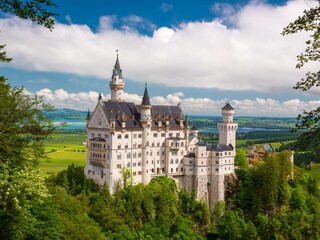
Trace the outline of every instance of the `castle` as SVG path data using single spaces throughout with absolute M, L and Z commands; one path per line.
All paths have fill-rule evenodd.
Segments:
M 143 183 L 147 185 L 152 177 L 166 176 L 175 180 L 180 188 L 184 189 L 188 192 L 195 191 L 196 198 L 206 201 L 211 211 L 217 202 L 225 199 L 225 186 L 227 177 L 234 174 L 234 164 L 236 137 L 237 123 L 233 122 L 234 109 L 228 102 L 222 109 L 222 122 L 218 123 L 219 135 L 219 144 L 207 144 L 198 138 L 198 131 L 196 127 L 189 128 L 187 116 L 183 115 L 181 106 L 169 106 L 151 105 L 146 85 L 140 106 L 132 102 L 127 102 L 122 98 L 125 85 L 119 60 L 118 54 L 110 82 L 111 99 L 107 101 L 102 101 L 101 94 L 91 117 L 89 110 L 87 117 L 87 157 L 85 171 L 86 177 L 92 179 L 101 185 L 107 183 L 112 194 L 123 181 L 122 169 L 129 169 L 132 175 L 133 184 Z

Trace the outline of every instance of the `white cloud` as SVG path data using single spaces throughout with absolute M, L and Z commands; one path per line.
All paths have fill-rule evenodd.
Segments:
M 171 4 L 166 3 L 162 3 L 160 7 L 160 8 L 163 12 L 167 12 L 172 10 L 173 9 L 173 5 Z
M 307 102 L 297 99 L 293 99 L 282 102 L 269 98 L 265 99 L 259 98 L 252 100 L 248 99 L 240 100 L 229 100 L 230 104 L 235 108 L 236 116 L 257 116 L 280 117 L 296 117 L 304 109 L 308 110 L 316 108 L 320 105 L 320 101 L 311 101 Z M 221 109 L 224 105 L 226 100 L 215 100 L 207 98 L 194 98 L 184 97 L 182 91 L 164 96 L 155 96 L 150 99 L 152 105 L 176 105 L 180 103 L 184 112 L 189 114 L 204 115 L 219 116 L 221 113 Z M 58 108 L 69 108 L 81 110 L 85 110 L 89 109 L 93 110 L 97 103 L 99 94 L 93 91 L 87 92 L 69 93 L 62 89 L 58 89 L 54 91 L 45 88 L 38 91 L 36 94 L 43 97 L 47 102 Z M 140 105 L 143 97 L 136 94 L 124 93 L 125 100 Z M 106 95 L 101 95 L 104 101 L 110 99 L 110 94 Z
M 7 44 L 7 54 L 15 59 L 9 65 L 21 69 L 59 72 L 93 76 L 104 79 L 109 79 L 115 59 L 115 49 L 120 49 L 120 60 L 125 78 L 141 82 L 159 83 L 169 86 L 178 86 L 204 88 L 216 88 L 222 90 L 250 90 L 262 92 L 288 92 L 307 69 L 298 70 L 294 69 L 297 54 L 303 51 L 305 39 L 309 34 L 301 33 L 296 35 L 283 37 L 280 33 L 285 26 L 296 18 L 307 6 L 304 1 L 294 0 L 283 6 L 275 6 L 253 1 L 230 16 L 228 20 L 232 23 L 233 28 L 229 28 L 219 19 L 206 22 L 193 22 L 185 23 L 173 28 L 163 27 L 155 29 L 152 36 L 143 35 L 134 30 L 136 25 L 145 26 L 151 26 L 146 20 L 134 15 L 122 20 L 128 23 L 119 30 L 114 28 L 113 23 L 117 21 L 116 16 L 105 16 L 100 18 L 99 32 L 93 32 L 87 25 L 65 24 L 57 23 L 53 32 L 32 23 L 15 18 L 0 19 L 1 41 Z

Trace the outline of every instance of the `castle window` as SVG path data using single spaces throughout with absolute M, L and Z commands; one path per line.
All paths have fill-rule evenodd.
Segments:
M 137 134 L 133 134 L 133 138 L 137 138 Z
M 153 137 L 158 137 L 158 134 L 157 133 L 153 133 Z
M 171 172 L 173 172 L 173 168 L 171 168 Z
M 231 152 L 229 152 L 229 155 L 231 155 Z
M 141 152 L 139 152 L 138 155 L 139 159 L 141 156 Z
M 101 177 L 102 178 L 103 178 L 103 174 L 104 176 L 103 171 L 102 169 L 101 171 L 101 175 L 100 173 Z
M 219 153 L 216 153 L 216 156 L 219 156 Z
M 176 168 L 176 172 L 178 172 L 178 168 Z
M 180 133 L 176 133 L 176 137 L 180 137 Z
M 159 143 L 158 141 L 157 146 L 160 146 L 160 142 Z
M 201 153 L 202 158 L 203 157 L 203 153 Z
M 201 172 L 203 172 L 203 169 L 201 169 Z
M 128 144 L 126 144 L 125 147 L 126 150 L 128 148 Z
M 133 148 L 137 148 L 137 144 L 135 142 L 133 145 Z
M 127 167 L 130 167 L 130 162 L 127 162 Z
M 133 163 L 133 167 L 136 167 L 136 163 Z
M 216 164 L 219 164 L 219 161 L 217 159 Z
M 152 173 L 154 173 L 154 168 L 151 169 Z
M 193 160 L 189 160 L 189 164 L 193 164 Z
M 141 175 L 143 173 L 140 171 L 138 171 L 138 175 Z
M 181 144 L 182 148 L 184 145 L 184 143 L 182 141 Z
M 165 154 L 164 150 L 163 152 L 162 150 L 162 156 L 166 155 Z
M 185 154 L 184 153 L 183 149 L 181 152 L 181 155 Z
M 117 168 L 120 169 L 122 168 L 122 165 L 121 164 L 117 164 Z
M 162 160 L 163 165 L 164 164 L 164 160 Z
M 101 134 L 99 132 L 98 137 L 101 137 Z
M 139 161 L 138 164 L 138 166 L 141 166 L 141 161 Z
M 161 155 L 160 154 L 159 150 L 158 152 L 157 150 L 157 156 Z
M 134 170 L 133 175 L 134 176 L 136 176 L 136 172 Z
M 121 149 L 121 144 L 118 144 L 118 149 Z
M 136 158 L 137 156 L 137 154 L 135 153 L 133 153 L 133 158 Z
M 117 137 L 119 139 L 121 139 L 121 134 L 118 134 Z
M 138 138 L 142 138 L 142 134 L 138 134 Z
M 141 148 L 141 144 L 138 144 L 138 148 Z
M 162 146 L 165 146 L 165 142 L 164 143 L 163 141 Z
M 118 155 L 117 156 L 117 160 L 121 160 L 121 154 L 120 154 Z
M 175 162 L 177 165 L 179 162 L 179 160 L 177 158 Z
M 218 172 L 220 170 L 217 168 L 215 168 L 215 171 Z
M 153 153 L 151 152 L 153 151 L 150 151 L 150 155 L 151 157 Z
M 171 147 L 173 147 L 173 142 L 171 142 Z
M 94 137 L 96 135 L 93 133 L 91 133 L 91 137 Z
M 163 169 L 162 167 L 162 173 L 166 172 L 165 171 L 164 167 Z
M 183 172 L 183 167 L 181 167 L 181 172 Z
M 193 168 L 189 168 L 189 171 L 193 171 Z
M 170 162 L 172 165 L 174 163 L 173 159 L 171 159 Z
M 223 153 L 220 153 L 220 156 L 223 156 Z
M 165 137 L 165 133 L 161 133 L 161 137 Z
M 173 133 L 169 133 L 169 137 L 172 137 L 173 135 Z
M 227 155 L 227 152 L 224 152 L 224 155 Z
M 105 134 L 105 139 L 108 139 L 108 134 Z
M 155 145 L 153 141 L 152 143 L 152 147 L 156 146 Z
M 128 139 L 129 137 L 129 135 L 127 134 L 125 134 L 125 139 Z
M 131 154 L 129 153 L 131 152 L 127 153 L 127 158 L 130 158 Z

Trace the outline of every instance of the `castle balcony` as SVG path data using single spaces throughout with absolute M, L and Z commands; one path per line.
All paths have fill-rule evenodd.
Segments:
M 106 150 L 106 148 L 100 147 L 94 147 L 89 145 L 89 147 L 88 145 L 89 150 L 103 152 L 107 151 Z
M 106 161 L 104 160 L 100 160 L 92 158 L 88 158 L 90 159 L 90 165 L 92 165 L 98 167 L 105 167 L 106 165 Z
M 170 150 L 175 151 L 177 151 L 181 148 L 178 146 L 174 146 L 176 145 L 172 146 L 171 145 Z

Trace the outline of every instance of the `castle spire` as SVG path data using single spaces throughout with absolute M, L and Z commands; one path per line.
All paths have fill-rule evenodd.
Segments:
M 112 78 L 116 77 L 114 76 L 119 76 L 119 79 L 123 79 L 122 74 L 122 70 L 120 66 L 119 58 L 118 54 L 118 50 L 116 50 L 117 54 L 117 56 L 113 71 Z
M 122 75 L 122 70 L 120 66 L 119 58 L 118 54 L 118 50 L 116 50 L 117 54 L 117 56 L 115 64 L 113 70 L 111 81 L 109 85 L 111 92 L 111 101 L 117 101 L 115 102 L 122 101 L 123 101 L 123 95 L 125 83 L 124 83 Z
M 145 106 L 149 106 L 151 105 L 150 102 L 148 93 L 147 84 L 146 82 L 145 86 L 144 95 L 142 100 L 142 104 L 140 105 Z
M 91 119 L 89 108 L 88 110 L 86 120 L 90 120 L 90 117 Z

